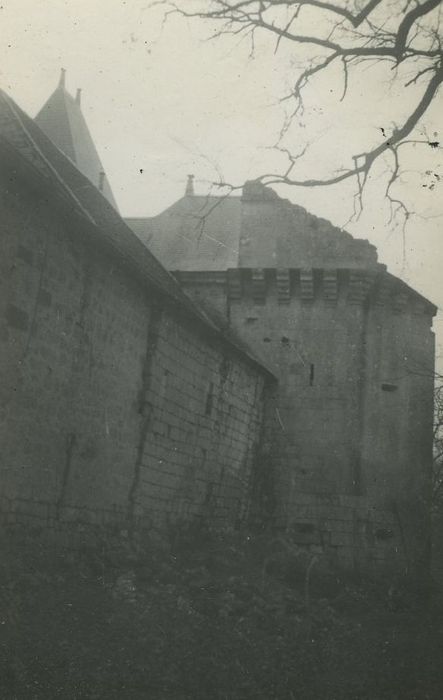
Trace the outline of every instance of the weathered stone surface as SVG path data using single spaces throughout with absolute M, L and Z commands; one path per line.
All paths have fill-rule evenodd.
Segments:
M 0 365 L 3 418 L 1 424 L 1 456 L 2 510 L 4 519 L 45 523 L 53 528 L 60 521 L 81 522 L 100 527 L 119 522 L 139 523 L 148 528 L 172 519 L 207 517 L 219 522 L 234 522 L 247 514 L 249 505 L 249 482 L 262 419 L 262 391 L 266 374 L 237 352 L 177 306 L 166 303 L 154 289 L 147 287 L 111 250 L 82 234 L 77 220 L 68 221 L 43 199 L 16 180 L 13 193 L 3 196 L 1 252 L 2 293 L 0 303 L 1 326 L 8 330 L 9 342 L 2 344 Z

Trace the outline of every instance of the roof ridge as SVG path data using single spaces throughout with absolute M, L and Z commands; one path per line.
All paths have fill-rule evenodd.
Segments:
M 60 149 L 51 140 L 27 114 L 0 88 L 0 124 L 6 136 L 5 142 L 19 158 L 23 159 L 34 174 L 46 171 L 47 177 L 39 177 L 39 182 L 44 187 L 52 183 L 57 185 L 56 190 L 64 195 L 62 201 L 72 203 L 77 214 L 86 214 L 91 233 L 98 237 L 118 255 L 123 264 L 129 264 L 145 283 L 154 286 L 171 304 L 179 305 L 181 313 L 187 313 L 216 338 L 223 339 L 233 349 L 249 361 L 259 366 L 268 373 L 273 373 L 246 349 L 228 335 L 200 308 L 191 299 L 184 291 L 177 280 L 163 265 L 131 229 L 107 199 Z M 1 110 L 3 104 L 9 112 L 10 116 L 3 120 Z M 82 194 L 77 198 L 76 191 Z
M 4 91 L 0 89 L 0 94 L 7 106 L 14 116 L 20 127 L 28 140 L 39 155 L 52 176 L 55 177 L 58 183 L 70 197 L 72 197 L 77 205 L 90 222 L 96 225 L 95 219 L 91 215 L 83 206 L 80 201 L 59 174 L 57 170 L 46 157 L 39 146 L 35 141 L 24 123 L 19 112 L 16 108 L 17 106 L 12 99 Z M 53 145 L 64 157 L 68 157 L 54 144 Z
M 62 102 L 68 124 L 70 122 L 69 117 L 69 111 L 66 102 L 66 97 L 70 95 L 65 88 L 61 86 L 59 86 L 58 90 L 61 94 L 63 98 Z M 69 131 L 69 137 L 74 157 L 74 162 L 77 162 L 76 156 L 77 156 L 73 137 L 71 129 Z M 70 155 L 65 153 L 68 157 Z

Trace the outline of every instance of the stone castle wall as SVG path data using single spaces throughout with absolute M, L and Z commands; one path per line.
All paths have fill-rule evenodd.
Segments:
M 426 518 L 432 438 L 432 381 L 434 350 L 430 308 L 380 266 L 374 271 L 323 269 L 286 270 L 238 269 L 220 273 L 176 273 L 182 285 L 197 301 L 225 312 L 227 322 L 255 351 L 280 379 L 273 407 L 268 406 L 269 463 L 274 473 L 275 495 L 274 522 L 293 529 L 296 540 L 319 551 L 328 551 L 331 559 L 352 568 L 374 569 L 387 565 L 395 569 L 419 567 L 426 557 L 428 525 Z
M 209 516 L 213 522 L 236 522 L 247 516 L 250 500 L 251 474 L 261 432 L 264 387 L 269 375 L 229 343 L 214 337 L 211 330 L 144 282 L 114 251 L 84 233 L 80 222 L 40 192 L 15 180 L 11 188 L 9 177 L 2 181 L 1 222 L 0 368 L 1 408 L 1 516 L 4 522 L 28 522 L 47 527 L 67 522 L 147 528 L 170 521 Z

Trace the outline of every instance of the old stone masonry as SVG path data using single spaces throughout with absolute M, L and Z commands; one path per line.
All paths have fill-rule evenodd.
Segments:
M 81 110 L 81 95 L 70 96 L 63 72 L 58 86 L 34 120 L 27 116 L 6 93 L 0 93 L 1 207 L 0 383 L 1 401 L 1 521 L 45 528 L 120 528 L 139 533 L 197 519 L 216 525 L 283 528 L 299 546 L 322 555 L 330 565 L 368 572 L 412 571 L 425 564 L 429 546 L 429 501 L 432 440 L 434 341 L 431 326 L 436 307 L 385 269 L 373 247 L 287 201 L 258 182 L 246 182 L 241 196 L 219 197 L 196 195 L 191 176 L 182 198 L 157 217 L 122 219 Z

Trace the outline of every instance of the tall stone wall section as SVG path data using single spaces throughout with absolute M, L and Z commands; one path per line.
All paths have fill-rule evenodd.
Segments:
M 378 270 L 313 269 L 291 270 L 236 269 L 221 273 L 176 273 L 185 289 L 197 299 L 222 311 L 225 305 L 227 321 L 275 373 L 280 382 L 273 401 L 267 408 L 268 467 L 274 472 L 274 524 L 291 530 L 297 542 L 315 552 L 327 553 L 330 559 L 351 569 L 373 571 L 390 566 L 394 570 L 420 568 L 427 556 L 430 452 L 432 444 L 432 382 L 434 350 L 430 308 L 380 266 Z
M 113 524 L 123 528 L 152 527 L 170 521 L 209 516 L 213 522 L 235 522 L 247 515 L 252 471 L 260 436 L 263 411 L 263 391 L 267 374 L 234 347 L 213 337 L 212 331 L 140 279 L 114 251 L 85 235 L 74 217 L 67 216 L 39 193 L 2 182 L 0 279 L 1 513 L 4 522 L 29 522 L 46 527 L 65 522 L 86 523 L 98 526 Z

